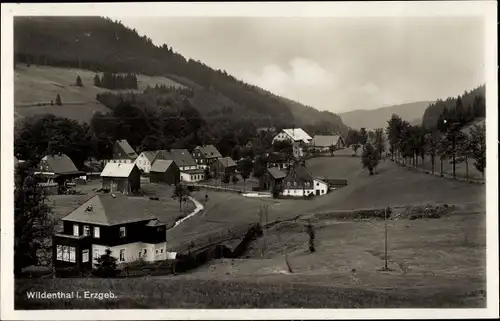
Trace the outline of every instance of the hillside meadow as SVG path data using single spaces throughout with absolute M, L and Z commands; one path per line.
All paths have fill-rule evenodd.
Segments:
M 47 113 L 76 120 L 80 122 L 89 122 L 95 112 L 110 112 L 108 108 L 96 100 L 96 94 L 109 91 L 118 92 L 123 92 L 123 90 L 111 90 L 94 86 L 93 77 L 97 73 L 89 70 L 32 65 L 28 67 L 24 64 L 18 64 L 15 69 L 14 90 L 15 117 L 28 117 L 34 115 Z M 157 85 L 176 86 L 184 86 L 165 77 L 157 76 L 149 76 L 138 74 L 138 91 L 142 91 L 148 86 L 153 87 Z M 51 105 L 51 100 L 55 102 L 58 93 L 62 101 L 62 106 Z M 76 79 L 78 75 L 82 78 L 83 87 L 76 86 Z

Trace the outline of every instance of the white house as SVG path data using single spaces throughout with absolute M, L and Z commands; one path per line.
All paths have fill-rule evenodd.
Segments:
M 323 195 L 327 194 L 328 190 L 328 184 L 320 179 L 314 178 L 310 172 L 304 167 L 300 165 L 296 164 L 289 169 L 287 174 L 283 181 L 282 186 L 282 195 L 285 196 L 300 197 L 312 195 Z
M 160 151 L 144 151 L 136 158 L 135 163 L 140 170 L 144 173 L 149 173 L 151 169 L 151 167 L 157 156 L 159 152 Z
M 188 182 L 196 182 L 201 181 L 205 179 L 205 174 L 203 169 L 192 169 L 188 170 L 185 170 L 180 172 L 181 181 Z
M 110 163 L 134 163 L 138 156 L 134 150 L 130 145 L 127 140 L 123 139 L 122 140 L 118 140 L 114 142 L 113 149 L 113 158 L 109 160 L 104 161 L 105 164 Z
M 304 149 L 312 142 L 312 137 L 308 135 L 305 131 L 300 128 L 291 128 L 287 129 L 284 129 L 274 136 L 272 142 L 273 144 L 278 141 L 289 141 L 293 146 L 293 153 L 294 157 L 298 158 L 304 156 Z

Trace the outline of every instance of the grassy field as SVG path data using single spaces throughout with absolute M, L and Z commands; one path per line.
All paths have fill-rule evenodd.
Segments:
M 245 258 L 216 260 L 189 273 L 180 275 L 129 279 L 101 280 L 97 279 L 31 280 L 16 280 L 16 307 L 30 309 L 79 308 L 348 308 L 384 308 L 397 307 L 414 308 L 485 307 L 485 186 L 457 182 L 410 171 L 387 161 L 382 163 L 373 177 L 361 169 L 359 157 L 325 157 L 308 160 L 307 166 L 316 175 L 348 179 L 348 186 L 312 200 L 291 200 L 246 198 L 236 193 L 200 190 L 192 195 L 204 204 L 205 192 L 209 197 L 204 211 L 167 232 L 167 239 L 170 249 L 205 235 L 216 232 L 225 233 L 238 226 L 258 221 L 258 209 L 263 203 L 269 205 L 269 221 L 292 219 L 299 215 L 330 212 L 340 210 L 434 203 L 458 204 L 458 210 L 437 219 L 410 220 L 402 218 L 388 221 L 388 255 L 390 271 L 379 271 L 384 265 L 384 223 L 376 220 L 349 220 L 337 221 L 333 219 L 316 220 L 316 253 L 307 253 L 307 236 L 302 227 L 293 222 L 284 222 L 269 228 L 265 244 L 263 238 L 256 240 Z M 69 291 L 76 289 L 95 291 L 112 291 L 118 298 L 111 300 L 26 300 L 26 290 Z M 168 189 L 151 186 L 151 192 L 170 194 Z M 293 273 L 287 271 L 284 256 L 286 251 Z M 267 245 L 262 256 L 262 244 Z
M 249 258 L 217 260 L 190 273 L 174 276 L 121 279 L 59 279 L 16 280 L 15 306 L 20 309 L 135 308 L 466 308 L 480 308 L 485 306 L 485 214 L 457 214 L 431 220 L 391 220 L 388 224 L 389 243 L 388 254 L 390 271 L 384 272 L 379 270 L 383 265 L 383 221 L 322 222 L 321 227 L 316 228 L 316 253 L 307 253 L 307 237 L 301 229 L 290 224 L 270 229 L 267 234 L 267 247 L 262 258 L 258 240 L 248 254 Z M 27 291 L 112 291 L 116 298 L 109 300 L 29 300 L 26 296 Z M 284 260 L 285 248 L 288 254 L 293 273 L 287 271 Z
M 16 117 L 25 117 L 40 114 L 50 113 L 62 117 L 68 117 L 83 122 L 89 122 L 94 112 L 108 112 L 109 109 L 96 100 L 96 94 L 100 92 L 111 91 L 107 89 L 95 87 L 93 84 L 93 78 L 96 73 L 88 70 L 62 68 L 43 66 L 33 66 L 17 65 L 15 72 L 14 91 L 15 113 Z M 141 91 L 149 85 L 153 87 L 157 84 L 163 84 L 169 86 L 183 86 L 165 77 L 138 75 L 138 90 Z M 62 106 L 50 105 L 51 100 L 55 101 L 57 94 L 59 94 L 63 104 Z M 76 78 L 78 74 L 81 78 L 84 86 L 82 87 L 75 86 Z

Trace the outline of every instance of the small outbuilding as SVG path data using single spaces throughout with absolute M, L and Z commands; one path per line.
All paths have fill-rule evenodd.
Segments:
M 173 160 L 169 160 L 157 159 L 153 164 L 150 171 L 150 183 L 164 183 L 168 184 L 173 185 L 177 184 L 180 180 L 180 171 L 178 167 Z

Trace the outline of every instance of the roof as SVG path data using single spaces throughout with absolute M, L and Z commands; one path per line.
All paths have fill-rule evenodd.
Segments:
M 50 170 L 56 174 L 73 174 L 80 173 L 76 167 L 71 159 L 65 154 L 58 155 L 47 155 L 41 159 L 46 162 Z
M 153 211 L 159 213 L 162 208 L 164 212 L 164 207 L 161 202 L 153 201 L 142 198 L 131 198 L 121 195 L 117 195 L 105 194 L 101 194 L 93 197 L 61 220 L 66 221 L 72 221 L 84 223 L 103 225 L 115 225 L 156 219 L 156 216 L 152 214 Z
M 231 157 L 222 157 L 224 158 L 219 158 L 217 161 L 223 166 L 227 168 L 232 167 L 238 166 L 237 165 Z
M 281 179 L 286 177 L 286 173 L 285 173 L 278 168 L 276 167 L 271 167 L 267 169 L 267 170 L 274 179 Z
M 103 177 L 129 177 L 133 169 L 133 168 L 137 166 L 133 163 L 107 163 L 103 170 L 102 171 L 100 176 Z
M 200 174 L 204 173 L 204 170 L 202 169 L 191 169 L 189 170 L 185 170 L 181 171 L 181 173 L 192 174 Z
M 204 146 L 197 146 L 196 149 L 199 149 L 206 159 L 207 158 L 218 158 L 223 156 L 219 152 L 214 145 L 206 145 Z
M 158 159 L 160 160 L 156 160 L 151 167 L 150 171 L 153 172 L 164 172 L 175 162 L 172 160 L 168 160 Z
M 152 227 L 159 226 L 165 226 L 166 224 L 167 223 L 163 223 L 158 220 L 159 219 L 155 219 L 150 221 L 145 225 L 148 226 Z
M 311 140 L 312 139 L 305 131 L 300 128 L 292 128 L 288 129 L 283 129 L 282 131 L 286 133 L 288 135 L 295 141 L 300 141 L 307 142 Z
M 290 168 L 288 173 L 286 179 L 292 181 L 296 181 L 297 183 L 301 183 L 306 181 L 310 181 L 314 180 L 314 178 L 310 172 L 303 166 L 301 165 L 295 165 Z
M 312 145 L 320 147 L 328 147 L 332 145 L 336 145 L 341 137 L 340 135 L 315 135 L 311 143 Z
M 160 151 L 144 151 L 140 154 L 143 154 L 145 158 L 147 158 L 150 163 L 153 163 L 157 156 L 159 152 Z
M 127 155 L 132 159 L 136 159 L 138 156 L 134 150 L 130 145 L 127 140 L 123 139 L 124 140 L 117 140 L 116 142 Z
M 196 162 L 187 149 L 171 149 L 170 151 L 164 150 L 160 150 L 158 151 L 157 160 L 161 159 L 174 161 L 175 163 L 178 167 L 191 166 L 197 166 Z

